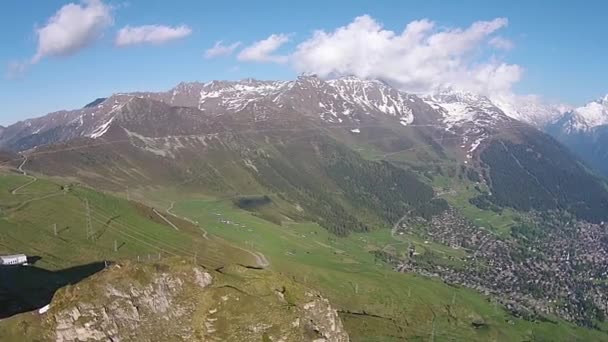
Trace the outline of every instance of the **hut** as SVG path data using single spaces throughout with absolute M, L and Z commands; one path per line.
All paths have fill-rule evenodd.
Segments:
M 2 266 L 19 265 L 23 265 L 27 264 L 27 256 L 23 254 L 17 254 L 13 255 L 6 255 L 0 256 L 0 265 Z

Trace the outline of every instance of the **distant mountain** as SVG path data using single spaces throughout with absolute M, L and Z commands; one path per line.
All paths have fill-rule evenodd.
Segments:
M 302 76 L 292 81 L 263 81 L 253 80 L 182 83 L 167 92 L 143 92 L 114 95 L 93 106 L 77 110 L 58 112 L 10 125 L 0 137 L 1 146 L 16 151 L 29 150 L 29 167 L 48 174 L 77 177 L 90 184 L 119 189 L 127 185 L 189 184 L 188 189 L 235 195 L 267 189 L 286 194 L 285 199 L 292 204 L 307 204 L 304 215 L 339 234 L 354 230 L 366 230 L 373 225 L 394 222 L 402 212 L 423 204 L 433 198 L 433 190 L 414 174 L 394 164 L 416 165 L 418 172 L 437 172 L 435 165 L 456 161 L 490 189 L 474 203 L 482 207 L 490 204 L 525 210 L 569 209 L 586 220 L 608 220 L 608 194 L 599 180 L 582 166 L 577 159 L 555 141 L 527 123 L 516 120 L 487 97 L 451 89 L 444 89 L 432 95 L 422 97 L 400 91 L 380 81 L 347 77 L 326 81 L 314 76 Z M 409 158 L 392 163 L 368 160 L 358 150 L 381 160 L 390 155 L 409 154 Z
M 568 105 L 560 104 L 554 104 L 546 103 L 537 96 L 531 95 L 526 96 L 510 95 L 505 96 L 493 96 L 491 101 L 495 104 L 509 116 L 515 119 L 529 124 L 542 130 L 547 125 L 555 121 L 571 109 Z
M 600 99 L 590 102 L 584 106 L 575 109 L 566 113 L 558 120 L 553 124 L 560 127 L 561 131 L 567 134 L 586 132 L 591 131 L 597 127 L 608 125 L 608 94 L 606 96 Z
M 560 118 L 546 127 L 546 131 L 572 150 L 591 166 L 599 171 L 604 175 L 608 175 L 608 94 L 605 97 L 591 102 L 583 106 L 567 112 Z
M 101 97 L 103 98 L 98 98 L 95 100 L 89 103 L 82 108 L 89 108 L 94 107 L 100 104 L 106 100 L 108 98 L 105 98 Z

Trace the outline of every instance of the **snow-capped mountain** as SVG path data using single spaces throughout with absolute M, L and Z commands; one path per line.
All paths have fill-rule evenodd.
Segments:
M 581 107 L 576 108 L 566 113 L 558 120 L 554 123 L 560 126 L 562 131 L 567 134 L 581 132 L 588 132 L 599 126 L 608 125 L 608 94 L 602 98 L 591 102 Z
M 546 132 L 552 135 L 562 143 L 568 147 L 577 154 L 590 165 L 605 175 L 608 175 L 608 95 L 597 100 L 592 101 L 585 105 L 574 109 L 563 114 L 560 118 L 549 124 L 546 128 Z
M 493 103 L 488 97 L 473 93 L 449 88 L 443 88 L 432 94 L 424 97 L 424 101 L 439 112 L 441 115 L 441 125 L 449 132 L 459 137 L 459 141 L 460 147 L 466 151 L 466 158 L 471 159 L 478 148 L 484 141 L 501 131 L 514 127 L 520 127 L 525 124 L 514 119 L 506 115 L 504 111 Z
M 507 115 L 487 97 L 469 92 L 456 90 L 448 88 L 440 90 L 435 93 L 424 98 L 427 103 L 436 108 L 442 113 L 444 123 L 450 128 L 457 126 L 461 126 L 466 123 L 481 127 L 493 127 L 515 121 Z
M 604 220 L 606 201 L 600 181 L 557 141 L 534 127 L 511 117 L 488 97 L 452 89 L 443 89 L 432 95 L 422 96 L 405 93 L 382 82 L 349 77 L 326 81 L 313 76 L 303 76 L 291 81 L 217 81 L 205 83 L 183 83 L 166 92 L 144 92 L 114 95 L 104 100 L 95 101 L 81 109 L 54 113 L 8 127 L 2 136 L 2 147 L 18 152 L 26 150 L 30 170 L 66 177 L 85 178 L 86 182 L 115 186 L 134 182 L 144 184 L 202 184 L 206 187 L 220 186 L 218 179 L 243 178 L 241 184 L 252 184 L 251 191 L 259 191 L 258 182 L 282 183 L 282 186 L 310 189 L 310 193 L 347 181 L 341 175 L 343 170 L 366 164 L 366 173 L 393 164 L 416 164 L 417 170 L 432 170 L 447 160 L 461 163 L 456 173 L 487 185 L 489 190 L 478 203 L 487 209 L 493 205 L 508 206 L 521 210 L 542 210 L 571 206 L 584 219 Z M 317 177 L 330 174 L 336 178 L 326 184 L 317 183 Z M 580 202 L 594 207 L 591 211 L 580 206 Z M 20 161 L 18 157 L 13 163 L 17 168 Z M 373 162 L 364 157 L 382 160 Z M 564 183 L 564 179 L 578 181 Z M 224 189 L 233 189 L 228 183 Z
M 513 118 L 512 111 L 506 111 L 487 97 L 450 88 L 442 89 L 434 94 L 422 97 L 404 92 L 378 80 L 366 80 L 351 76 L 326 80 L 310 75 L 287 81 L 263 81 L 252 79 L 236 81 L 221 81 L 181 83 L 169 91 L 161 92 L 138 92 L 126 94 L 116 94 L 106 99 L 101 98 L 81 109 L 56 112 L 40 118 L 26 120 L 10 126 L 0 135 L 0 145 L 15 150 L 22 150 L 41 145 L 65 141 L 79 137 L 101 138 L 113 124 L 137 128 L 137 124 L 127 124 L 127 120 L 137 120 L 152 125 L 152 121 L 136 114 L 140 107 L 145 108 L 140 101 L 126 108 L 127 104 L 135 99 L 163 102 L 170 107 L 150 105 L 156 116 L 169 107 L 195 109 L 186 120 L 183 113 L 173 113 L 197 128 L 202 121 L 206 128 L 210 120 L 216 120 L 218 127 L 224 125 L 247 124 L 251 118 L 256 126 L 263 122 L 274 125 L 298 125 L 299 118 L 331 126 L 342 126 L 353 134 L 363 132 L 371 125 L 394 123 L 399 126 L 424 126 L 446 131 L 466 153 L 469 158 L 482 142 L 507 127 L 526 125 Z M 182 133 L 192 131 L 183 125 L 178 125 Z
M 35 146 L 63 141 L 80 137 L 88 137 L 95 138 L 104 134 L 115 115 L 133 96 L 128 94 L 116 94 L 94 105 L 88 105 L 82 109 L 72 110 L 64 110 L 48 114 L 42 117 L 21 121 L 7 127 L 0 133 L 0 145 L 16 150 L 28 149 Z
M 398 117 L 401 124 L 405 126 L 412 123 L 414 119 L 411 105 L 421 100 L 417 96 L 405 93 L 397 90 L 378 80 L 364 80 L 351 76 L 327 81 L 329 85 L 336 89 L 340 97 L 344 99 L 354 107 L 360 106 L 366 111 L 383 113 Z
M 540 129 L 560 118 L 565 113 L 571 110 L 570 106 L 563 104 L 555 104 L 547 103 L 537 96 L 531 95 L 524 96 L 514 95 L 495 95 L 490 100 L 507 115 L 512 118 L 532 125 Z

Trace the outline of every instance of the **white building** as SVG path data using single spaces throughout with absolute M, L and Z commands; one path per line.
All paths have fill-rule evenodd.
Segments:
M 0 256 L 0 265 L 4 266 L 11 265 L 23 265 L 27 264 L 27 256 L 23 254 L 18 254 L 14 255 L 10 255 Z

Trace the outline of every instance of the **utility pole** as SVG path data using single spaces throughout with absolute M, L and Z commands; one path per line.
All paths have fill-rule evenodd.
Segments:
M 114 252 L 117 252 L 118 251 L 118 247 L 117 240 L 114 240 Z
M 432 323 L 432 327 L 430 339 L 430 342 L 434 342 L 435 332 L 435 317 L 433 317 Z
M 55 224 L 57 223 L 53 224 L 53 227 L 54 235 L 57 236 L 57 224 Z
M 193 258 L 194 264 L 197 264 L 197 251 L 195 251 L 194 254 L 194 260 Z
M 456 298 L 456 294 L 454 291 L 452 299 L 452 305 L 456 304 L 455 303 Z
M 86 219 L 86 223 L 87 239 L 93 240 L 94 238 L 94 234 L 93 232 L 91 219 L 90 208 L 88 198 L 85 198 Z

